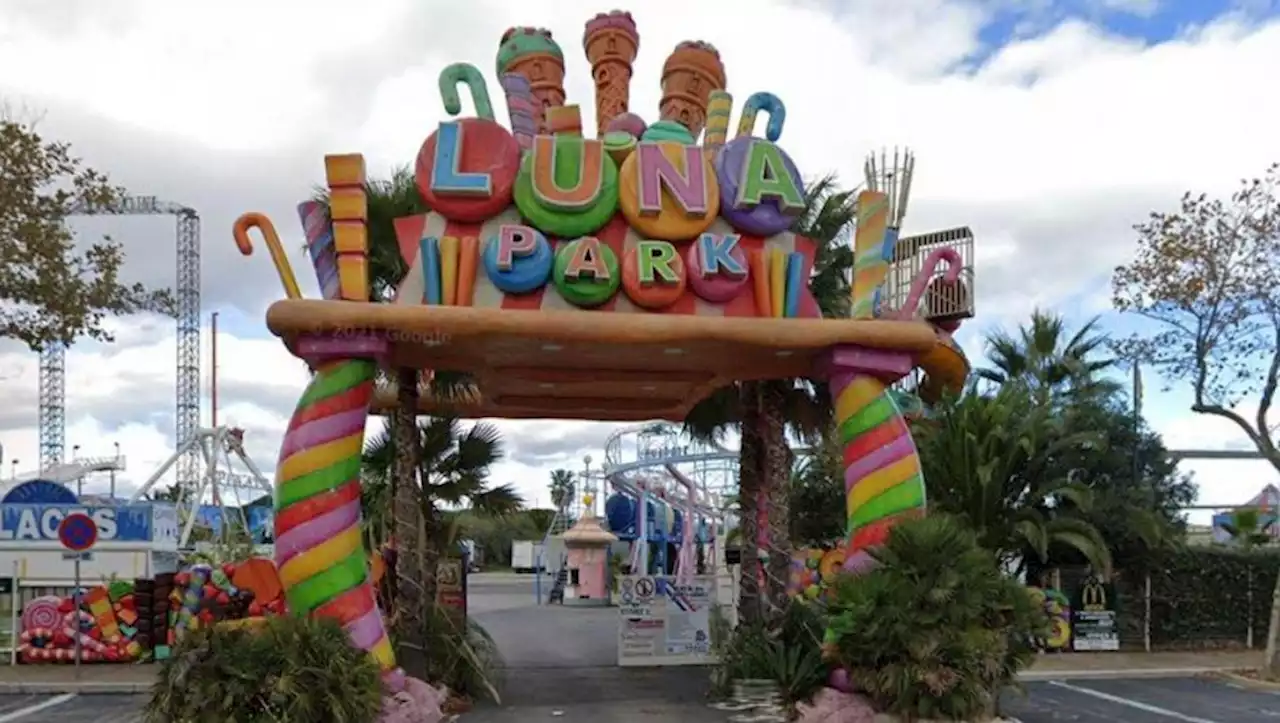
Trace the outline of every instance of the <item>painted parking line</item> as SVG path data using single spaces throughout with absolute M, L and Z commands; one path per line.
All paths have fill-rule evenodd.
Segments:
M 27 694 L 4 694 L 0 696 L 0 715 L 24 708 L 32 704 L 43 700 L 48 697 L 47 695 Z
M 1221 721 L 1217 721 L 1185 714 L 1121 696 L 1071 684 L 1063 681 L 1050 681 L 1049 685 L 1066 690 L 1096 698 L 1105 701 L 1130 708 L 1180 721 L 1184 723 L 1224 723 Z
M 1271 691 L 1253 689 L 1246 686 L 1231 686 L 1220 680 L 1202 677 L 1185 678 L 1144 679 L 1140 681 L 1122 679 L 1082 681 L 1070 681 L 1072 685 L 1173 710 L 1187 716 L 1220 721 L 1280 721 L 1280 696 Z
M 42 700 L 6 713 L 0 716 L 0 723 L 9 723 L 15 721 L 20 721 L 42 711 L 68 703 L 77 697 L 75 693 L 67 693 Z

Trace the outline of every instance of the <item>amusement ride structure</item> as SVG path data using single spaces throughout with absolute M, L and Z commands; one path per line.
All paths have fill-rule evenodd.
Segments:
M 604 503 L 605 519 L 611 532 L 630 545 L 629 565 L 633 571 L 670 569 L 678 578 L 696 574 L 698 546 L 703 546 L 703 566 L 711 567 L 715 565 L 717 547 L 732 526 L 732 514 L 738 481 L 738 453 L 717 445 L 689 441 L 673 424 L 657 423 L 625 428 L 611 435 L 606 443 L 604 477 L 613 492 Z
M 182 527 L 181 545 L 187 544 L 195 526 L 226 530 L 223 520 L 240 522 L 247 529 L 255 528 L 244 512 L 244 504 L 271 492 L 270 484 L 244 452 L 242 430 L 226 426 L 200 427 L 201 397 L 201 276 L 200 217 L 196 209 L 150 196 L 127 196 L 110 206 L 78 205 L 72 209 L 72 216 L 139 215 L 173 216 L 176 220 L 176 332 L 175 451 L 129 500 L 130 504 L 164 495 L 178 505 Z M 112 474 L 111 503 L 115 504 L 114 474 L 125 469 L 125 457 L 117 452 L 115 456 L 65 458 L 66 346 L 54 343 L 41 350 L 39 372 L 39 470 L 20 474 L 15 470 L 8 485 L 37 478 L 81 488 L 86 477 L 103 472 Z M 161 495 L 155 486 L 172 470 L 176 489 Z M 241 470 L 234 469 L 232 460 L 239 460 Z

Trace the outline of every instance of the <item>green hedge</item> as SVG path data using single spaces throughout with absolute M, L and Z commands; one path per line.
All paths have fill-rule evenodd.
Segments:
M 1265 645 L 1273 591 L 1280 568 L 1280 550 L 1262 550 L 1247 552 L 1220 547 L 1190 547 L 1164 554 L 1151 568 L 1151 610 L 1150 633 L 1153 650 L 1243 648 L 1248 644 L 1250 626 L 1253 632 L 1252 645 L 1258 649 Z M 1114 577 L 1122 649 L 1143 650 L 1146 578 L 1142 572 L 1120 572 Z M 1061 569 L 1062 591 L 1070 595 L 1087 576 L 1085 569 Z
M 1169 555 L 1151 574 L 1151 635 L 1153 647 L 1235 647 L 1245 645 L 1252 625 L 1254 647 L 1265 645 L 1273 592 L 1280 567 L 1280 552 L 1271 550 L 1247 552 L 1215 547 L 1190 547 Z

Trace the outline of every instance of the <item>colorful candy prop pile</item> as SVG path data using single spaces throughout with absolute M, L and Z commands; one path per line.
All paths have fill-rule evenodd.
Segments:
M 283 613 L 285 608 L 279 577 L 272 561 L 256 558 L 237 564 L 227 564 L 217 568 L 199 564 L 177 574 L 161 574 L 152 579 L 138 579 L 131 582 L 114 580 L 106 584 L 82 589 L 80 611 L 76 611 L 73 597 L 45 596 L 30 601 L 23 607 L 19 654 L 24 663 L 73 662 L 75 639 L 80 638 L 83 662 L 130 662 L 149 655 L 158 661 L 167 658 L 184 632 L 212 624 Z
M 847 555 L 843 548 L 815 548 L 798 550 L 793 554 L 788 589 L 788 593 L 793 597 L 803 596 L 810 599 L 818 598 L 841 571 Z

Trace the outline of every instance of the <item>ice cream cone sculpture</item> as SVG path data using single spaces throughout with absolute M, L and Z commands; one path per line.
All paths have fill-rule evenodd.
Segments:
M 610 120 L 629 111 L 629 93 L 633 65 L 639 49 L 639 37 L 636 25 L 630 13 L 614 11 L 606 14 L 600 14 L 586 23 L 584 38 L 584 48 L 592 67 L 592 74 L 595 85 L 596 105 L 597 137 L 603 138 Z
M 706 123 L 709 98 L 712 91 L 725 89 L 727 84 L 725 69 L 718 52 L 712 45 L 699 41 L 687 41 L 679 44 L 665 62 L 661 81 L 663 94 L 660 103 L 661 119 L 679 122 L 686 127 L 696 139 L 701 133 Z
M 548 30 L 521 27 L 508 29 L 502 36 L 496 62 L 497 74 L 516 73 L 522 75 L 529 81 L 530 89 L 541 109 L 563 106 L 566 96 L 564 85 L 564 64 L 563 53 Z M 545 132 L 545 125 L 539 129 Z

